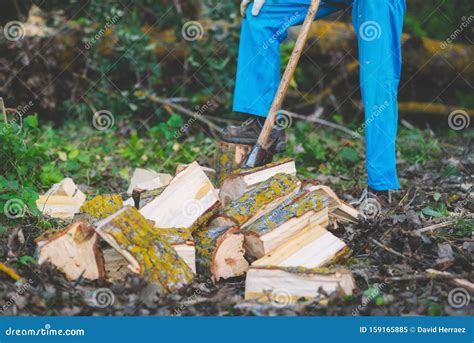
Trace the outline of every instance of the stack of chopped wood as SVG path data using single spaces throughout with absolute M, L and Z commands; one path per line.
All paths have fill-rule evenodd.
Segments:
M 111 282 L 122 278 L 128 273 L 139 274 L 156 285 L 162 293 L 172 292 L 190 283 L 196 273 L 211 278 L 214 282 L 246 274 L 245 298 L 272 302 L 275 293 L 282 288 L 290 301 L 338 292 L 351 295 L 354 283 L 350 270 L 332 267 L 346 257 L 351 250 L 342 241 L 325 228 L 331 220 L 356 222 L 359 212 L 341 201 L 330 188 L 296 178 L 295 161 L 286 159 L 259 168 L 230 172 L 220 183 L 220 189 L 216 188 L 211 180 L 219 174 L 194 162 L 178 168 L 175 176 L 142 169 L 136 169 L 126 194 L 133 196 L 124 201 L 120 194 L 97 195 L 88 202 L 70 178 L 56 185 L 38 200 L 38 207 L 47 215 L 70 220 L 71 224 L 62 230 L 47 233 L 37 240 L 40 264 L 47 262 L 54 264 L 69 279 L 105 279 Z

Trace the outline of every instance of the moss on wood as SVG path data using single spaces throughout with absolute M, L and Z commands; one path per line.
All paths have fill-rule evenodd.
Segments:
M 217 182 L 220 183 L 222 182 L 224 178 L 231 174 L 236 170 L 240 168 L 241 161 L 250 150 L 251 146 L 249 145 L 242 145 L 220 142 L 218 144 L 216 162 L 216 172 Z
M 86 214 L 89 221 L 93 222 L 104 219 L 121 209 L 123 206 L 123 200 L 120 194 L 113 194 L 111 195 L 98 195 L 89 201 L 88 201 L 82 205 L 79 212 Z
M 194 228 L 155 228 L 156 231 L 163 240 L 167 243 L 171 245 L 179 244 L 183 244 L 189 241 L 193 241 L 192 231 L 193 233 Z
M 193 274 L 191 270 L 184 261 L 180 258 L 176 252 L 160 235 L 138 211 L 136 208 L 128 207 L 119 214 L 113 218 L 106 224 L 101 226 L 100 230 L 112 236 L 119 246 L 130 253 L 140 265 L 140 273 L 149 280 L 157 284 L 163 292 L 172 292 L 191 282 L 193 278 Z
M 276 199 L 281 198 L 289 194 L 299 186 L 299 182 L 296 177 L 288 174 L 280 173 L 259 184 L 239 198 L 229 204 L 224 210 L 225 215 L 231 218 L 240 225 L 244 224 L 246 222 L 261 209 L 275 201 Z
M 328 200 L 326 197 L 322 197 L 311 191 L 301 191 L 283 202 L 268 214 L 259 218 L 249 226 L 242 229 L 243 233 L 252 233 L 261 236 L 270 232 L 291 219 L 299 217 L 312 210 L 317 212 L 328 206 Z
M 196 253 L 196 270 L 198 274 L 208 277 L 212 277 L 212 257 L 216 247 L 219 238 L 227 232 L 230 228 L 225 226 L 221 227 L 210 227 L 202 226 L 193 232 L 193 236 L 195 241 Z
M 151 190 L 144 190 L 134 189 L 132 193 L 132 197 L 134 201 L 135 207 L 138 209 L 140 209 L 151 201 L 157 197 L 165 190 L 167 186 L 166 186 Z

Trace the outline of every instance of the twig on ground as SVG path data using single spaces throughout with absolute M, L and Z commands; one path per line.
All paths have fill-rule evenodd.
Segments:
M 407 275 L 391 277 L 386 277 L 386 278 L 379 276 L 374 276 L 369 278 L 379 280 L 381 281 L 386 282 L 414 281 L 417 280 L 441 279 L 439 280 L 446 279 L 459 279 L 464 278 L 470 276 L 467 274 L 456 275 L 454 274 L 440 272 L 438 273 L 429 272 L 432 270 L 428 269 L 425 273 L 417 275 Z
M 135 92 L 136 97 L 143 97 L 155 103 L 160 105 L 169 107 L 185 115 L 193 118 L 205 124 L 209 127 L 220 132 L 221 128 L 208 119 L 204 115 L 197 113 L 193 112 L 190 110 L 178 104 L 174 103 L 168 99 L 159 97 L 153 94 L 148 93 L 139 91 L 141 92 Z
M 474 293 L 474 284 L 471 282 L 465 279 L 453 274 L 448 272 L 440 271 L 431 268 L 426 270 L 426 272 L 436 278 L 441 277 L 447 278 L 451 281 L 449 281 L 453 286 L 460 287 L 467 289 L 470 293 Z
M 426 232 L 441 228 L 446 227 L 452 224 L 456 223 L 457 220 L 451 220 L 447 221 L 436 224 L 431 225 L 424 228 L 418 229 L 413 232 L 417 235 L 419 235 Z
M 311 116 L 306 116 L 285 110 L 282 110 L 281 113 L 290 116 L 290 117 L 302 120 L 309 122 L 315 123 L 329 127 L 343 132 L 353 137 L 358 134 L 353 131 L 345 127 L 326 120 L 318 118 L 315 118 Z
M 374 239 L 371 239 L 371 241 L 379 247 L 382 248 L 388 252 L 389 252 L 395 255 L 404 259 L 408 259 L 410 258 L 396 251 L 391 248 L 390 248 Z
M 0 105 L 4 120 L 5 124 L 9 123 L 8 122 L 7 114 L 3 98 L 1 96 L 0 99 Z

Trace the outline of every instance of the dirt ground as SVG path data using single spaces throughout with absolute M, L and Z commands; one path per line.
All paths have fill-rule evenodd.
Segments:
M 333 294 L 325 300 L 320 299 L 291 306 L 277 302 L 266 304 L 247 302 L 243 300 L 245 281 L 243 277 L 213 285 L 210 280 L 199 279 L 178 294 L 158 297 L 144 281 L 134 276 L 128 276 L 125 280 L 112 284 L 80 280 L 74 283 L 68 281 L 51 266 L 38 267 L 28 263 L 14 263 L 15 269 L 28 282 L 23 285 L 16 284 L 5 274 L 0 272 L 0 315 L 123 315 L 127 316 L 144 315 L 179 315 L 186 316 L 205 315 L 233 316 L 248 315 L 303 315 L 307 316 L 324 315 L 474 315 L 474 310 L 469 298 L 453 282 L 453 278 L 433 278 L 425 271 L 430 268 L 451 273 L 473 282 L 472 267 L 472 254 L 474 247 L 472 236 L 473 223 L 472 178 L 474 158 L 468 141 L 467 146 L 446 151 L 445 158 L 417 165 L 400 164 L 399 173 L 403 185 L 412 185 L 395 193 L 393 206 L 389 211 L 384 210 L 373 218 L 355 225 L 332 223 L 329 228 L 333 233 L 344 240 L 352 250 L 352 254 L 345 264 L 355 275 L 357 286 L 354 295 L 343 297 Z M 36 254 L 34 240 L 40 233 L 33 224 L 28 227 L 19 227 L 4 235 L 0 244 L 1 260 L 13 261 L 19 256 Z M 331 185 L 346 201 L 352 201 L 359 196 L 357 189 L 342 192 L 336 185 Z M 434 208 L 437 203 L 443 203 L 447 206 L 434 212 L 447 212 L 436 218 L 426 207 Z M 416 235 L 415 230 L 444 222 L 442 227 Z

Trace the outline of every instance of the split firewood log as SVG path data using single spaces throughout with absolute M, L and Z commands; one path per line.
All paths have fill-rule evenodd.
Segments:
M 169 185 L 165 188 L 161 194 L 140 209 L 140 213 L 146 218 L 154 222 L 154 226 L 158 228 L 190 228 L 202 215 L 218 205 L 219 201 L 217 192 L 209 179 L 197 162 L 193 162 L 187 167 L 173 178 Z
M 95 222 L 103 219 L 118 211 L 123 207 L 123 202 L 122 197 L 118 194 L 113 194 L 111 195 L 98 195 L 89 201 L 88 201 L 80 208 L 80 212 L 85 214 L 90 222 Z
M 169 229 L 154 229 L 164 241 L 173 247 L 178 254 L 196 275 L 195 248 L 192 235 L 192 229 L 179 229 L 171 228 Z M 126 274 L 131 272 L 128 267 L 129 263 L 118 251 L 110 247 L 108 247 L 103 249 L 104 260 L 106 272 L 106 278 L 109 282 L 113 282 L 117 280 L 123 280 Z
M 211 181 L 215 184 L 215 183 L 217 180 L 217 175 L 216 170 L 213 169 L 208 167 L 201 166 L 202 169 L 206 174 Z M 182 171 L 190 165 L 188 164 L 178 164 L 176 168 L 176 174 L 180 173 Z
M 243 247 L 244 237 L 239 231 L 238 227 L 230 227 L 226 226 L 213 226 L 207 227 L 203 226 L 197 229 L 193 234 L 195 239 L 196 249 L 196 264 L 197 274 L 211 277 L 214 282 L 232 277 L 243 275 L 247 270 L 249 265 L 244 256 L 245 251 Z
M 39 210 L 45 215 L 47 215 L 53 218 L 68 219 L 73 218 L 75 214 L 79 213 L 80 208 L 84 203 L 86 199 L 86 195 L 78 189 L 74 182 L 71 178 L 65 178 L 59 183 L 53 185 L 44 195 L 40 196 L 36 203 Z
M 328 220 L 328 199 L 318 194 L 313 186 L 308 189 L 303 189 L 298 193 L 287 199 L 272 211 L 261 217 L 251 224 L 242 229 L 242 232 L 245 236 L 245 250 L 248 255 L 260 258 L 269 253 L 285 242 L 291 239 L 296 234 L 312 224 L 318 224 L 326 227 Z
M 81 204 L 71 197 L 59 195 L 54 195 L 46 196 L 42 195 L 37 199 L 36 204 L 38 208 L 43 214 L 52 217 L 50 218 L 64 219 L 64 220 L 73 218 L 75 214 L 79 213 L 80 211 Z
M 191 270 L 185 262 L 169 244 L 164 241 L 146 219 L 139 212 L 136 208 L 128 206 L 123 208 L 115 213 L 96 224 L 96 231 L 107 243 L 121 254 L 129 263 L 129 269 L 135 273 L 139 273 L 149 281 L 156 284 L 162 293 L 172 292 L 191 282 L 193 278 L 193 274 Z
M 285 267 L 290 267 L 317 268 L 329 266 L 340 261 L 350 253 L 350 250 L 344 242 L 322 227 L 316 224 L 309 224 L 306 228 L 295 234 L 288 240 L 263 257 L 253 262 L 251 266 L 260 267 L 268 266 Z
M 166 188 L 167 187 L 160 187 L 162 188 L 152 189 L 153 190 L 134 189 L 132 193 L 132 197 L 134 202 L 134 206 L 138 209 L 142 209 L 142 208 L 160 195 Z
M 350 205 L 341 200 L 332 189 L 326 186 L 321 185 L 317 185 L 314 189 L 315 192 L 320 195 L 328 198 L 329 202 L 329 210 L 330 216 L 342 221 L 346 222 L 357 223 L 362 216 L 363 218 L 363 214 L 354 208 Z
M 156 232 L 161 238 L 175 249 L 178 254 L 186 263 L 195 274 L 196 272 L 195 247 L 192 234 L 194 227 L 190 228 L 155 228 Z
M 120 280 L 124 280 L 125 276 L 130 273 L 132 273 L 128 267 L 129 263 L 125 257 L 118 251 L 110 246 L 102 248 L 102 252 L 104 260 L 105 276 L 106 281 L 113 283 Z
M 220 212 L 222 212 L 217 220 L 221 221 L 225 218 L 229 223 L 233 222 L 235 226 L 239 226 L 244 227 L 249 225 L 261 216 L 271 211 L 287 199 L 299 191 L 301 183 L 294 175 L 282 173 L 279 173 L 254 187 L 239 198 L 233 201 Z M 214 224 L 216 227 L 218 224 Z
M 256 300 L 262 302 L 271 302 L 278 306 L 285 306 L 297 302 L 302 299 L 311 300 L 317 297 L 324 297 L 324 293 L 328 295 L 334 292 L 338 292 L 342 295 L 351 295 L 355 286 L 355 282 L 351 270 L 343 269 L 313 268 L 281 267 L 257 267 L 251 266 L 247 273 L 245 289 L 245 300 Z
M 133 173 L 127 193 L 129 195 L 131 195 L 134 189 L 140 189 L 144 191 L 149 190 L 156 189 L 167 185 L 172 181 L 172 176 L 169 174 L 158 173 L 152 170 L 137 168 Z
M 176 244 L 172 245 L 172 246 L 175 250 L 180 258 L 185 262 L 194 274 L 196 274 L 196 250 L 194 242 L 190 241 L 188 241 L 188 242 Z
M 38 264 L 42 264 L 46 262 L 50 262 L 57 267 L 59 271 L 63 272 L 68 280 L 77 280 L 81 275 L 87 279 L 94 280 L 104 278 L 105 274 L 104 264 L 102 254 L 99 247 L 98 236 L 95 231 L 93 226 L 89 225 L 86 221 L 79 221 L 70 225 L 61 231 L 50 234 L 45 234 L 36 240 L 39 252 Z
M 75 200 L 79 203 L 83 203 L 86 199 L 86 195 L 81 191 L 79 189 L 71 178 L 64 178 L 61 182 L 54 184 L 45 194 L 45 196 L 53 195 L 62 196 L 66 196 L 70 197 Z
M 261 167 L 236 171 L 225 178 L 222 182 L 219 194 L 220 199 L 223 206 L 227 206 L 232 201 L 236 200 L 256 185 L 279 173 L 284 173 L 296 176 L 296 169 L 294 160 L 290 159 L 284 159 Z

